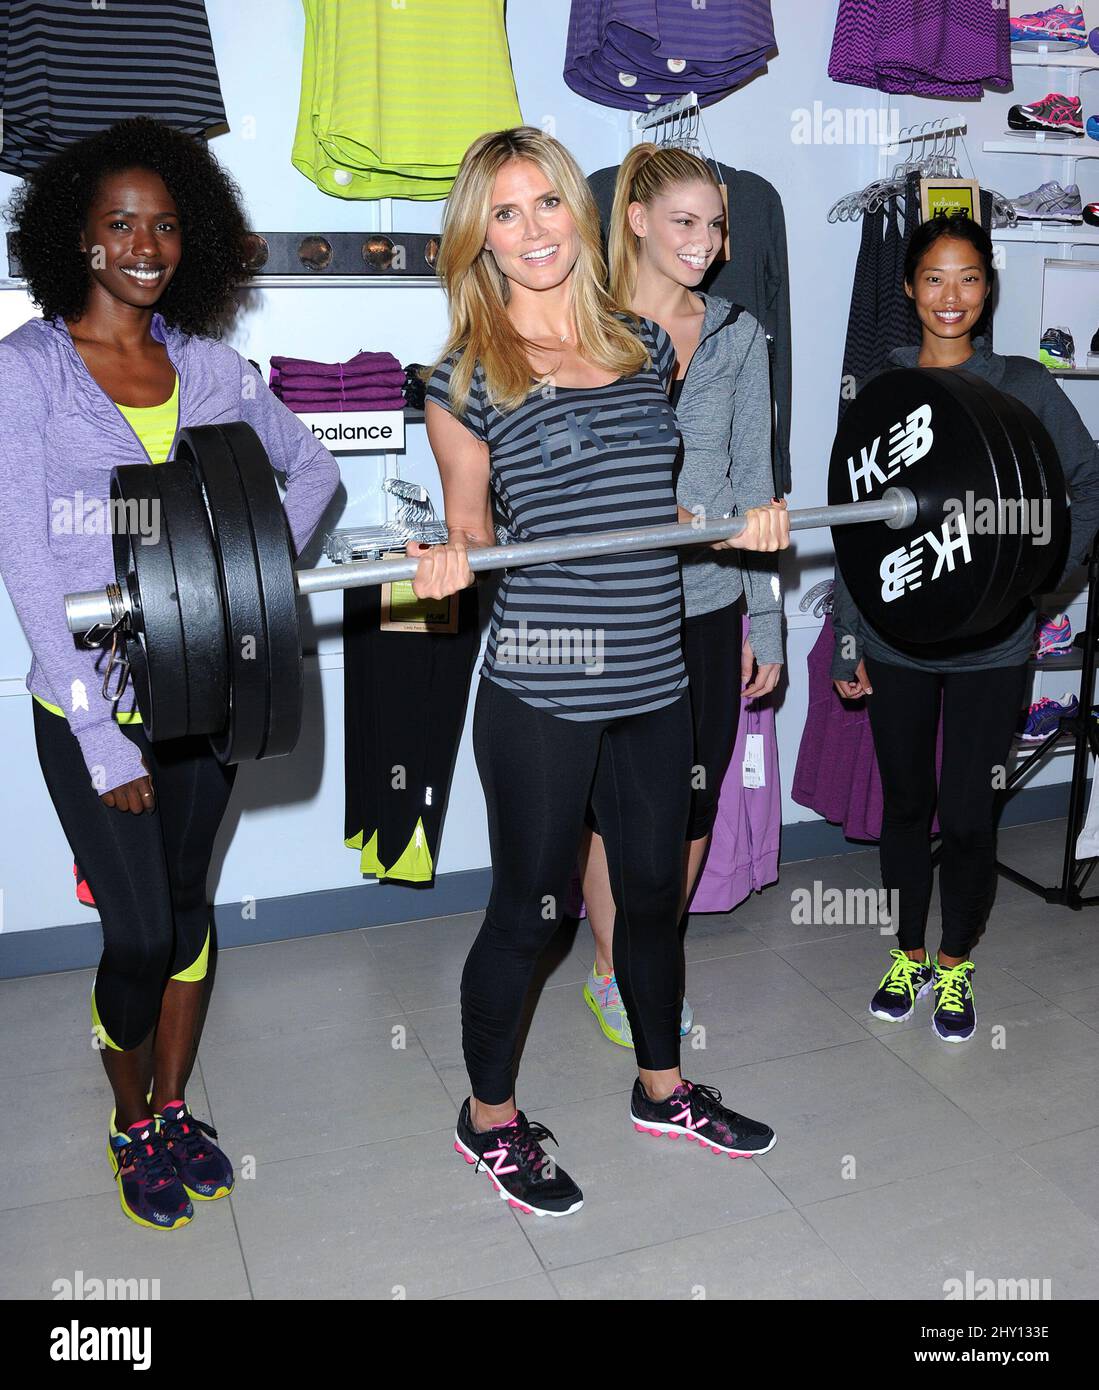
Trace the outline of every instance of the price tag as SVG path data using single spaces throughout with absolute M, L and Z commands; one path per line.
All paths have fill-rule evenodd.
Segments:
M 748 734 L 745 740 L 744 760 L 742 766 L 743 786 L 747 788 L 761 788 L 765 786 L 763 735 L 759 734 Z

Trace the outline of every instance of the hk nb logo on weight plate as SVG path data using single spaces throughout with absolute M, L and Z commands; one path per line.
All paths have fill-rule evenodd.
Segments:
M 964 513 L 944 521 L 939 531 L 930 530 L 908 544 L 888 553 L 882 560 L 879 571 L 882 582 L 881 593 L 883 602 L 892 602 L 922 585 L 924 559 L 927 549 L 934 553 L 934 565 L 929 581 L 937 580 L 945 569 L 949 573 L 954 572 L 957 562 L 968 564 L 972 559 Z
M 862 446 L 858 465 L 852 455 L 847 460 L 851 485 L 852 502 L 860 500 L 860 489 L 868 496 L 876 484 L 884 485 L 898 476 L 902 468 L 911 467 L 928 453 L 934 442 L 931 405 L 925 404 L 891 427 L 889 432 L 888 455 L 884 472 L 878 461 L 878 452 L 883 438 L 879 435 L 869 447 Z

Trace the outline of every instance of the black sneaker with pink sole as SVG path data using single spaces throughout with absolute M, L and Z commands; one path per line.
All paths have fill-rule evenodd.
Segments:
M 578 1210 L 583 1204 L 582 1191 L 543 1149 L 541 1140 L 556 1138 L 545 1125 L 530 1121 L 520 1110 L 508 1124 L 495 1127 L 484 1133 L 477 1132 L 472 1126 L 469 1097 L 462 1105 L 456 1128 L 454 1147 L 467 1161 L 486 1173 L 500 1197 L 514 1207 L 538 1216 L 565 1216 Z
M 768 1152 L 776 1142 L 774 1131 L 767 1125 L 738 1114 L 723 1105 L 721 1093 L 716 1088 L 683 1081 L 666 1101 L 658 1102 L 650 1099 L 639 1077 L 634 1086 L 631 1101 L 631 1117 L 637 1130 L 655 1137 L 677 1138 L 682 1135 L 717 1154 L 733 1157 L 754 1157 Z

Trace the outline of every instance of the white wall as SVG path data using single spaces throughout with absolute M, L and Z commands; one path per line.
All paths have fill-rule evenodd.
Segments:
M 832 83 L 826 74 L 835 0 L 773 0 L 779 52 L 768 73 L 704 112 L 704 141 L 724 163 L 754 170 L 774 182 L 784 199 L 788 227 L 794 334 L 793 506 L 823 503 L 859 226 L 825 221 L 831 203 L 879 174 L 879 150 L 867 144 L 800 144 L 791 139 L 799 109 L 885 106 L 876 92 Z M 357 855 L 342 847 L 342 687 L 338 596 L 321 595 L 310 603 L 319 655 L 308 663 L 307 728 L 300 748 L 290 760 L 244 767 L 223 836 L 224 857 L 215 895 L 219 902 L 340 887 L 358 882 Z M 380 229 L 379 205 L 346 202 L 323 195 L 288 162 L 298 98 L 303 21 L 298 0 L 206 0 L 231 131 L 214 141 L 214 151 L 241 185 L 254 227 L 263 230 L 324 231 Z M 73 902 L 69 855 L 36 765 L 24 679 L 30 657 L 5 594 L 0 599 L 0 746 L 4 747 L 7 791 L 0 827 L 0 882 L 7 931 L 31 929 L 87 918 Z M 391 350 L 403 361 L 427 359 L 441 344 L 446 309 L 438 289 L 391 286 L 276 288 L 250 297 L 233 344 L 263 364 L 275 352 L 334 360 L 362 348 Z M 509 0 L 508 33 L 523 119 L 548 129 L 573 150 L 586 172 L 618 161 L 631 142 L 628 113 L 601 108 L 572 94 L 561 79 L 569 0 Z M 815 620 L 796 611 L 799 594 L 831 571 L 827 533 L 802 533 L 786 564 L 789 681 L 778 716 L 784 794 L 792 776 L 806 707 L 805 661 L 818 629 Z M 438 865 L 439 873 L 482 867 L 489 863 L 483 801 L 471 753 L 467 718 Z M 1058 161 L 980 155 L 981 139 L 1005 126 L 1007 104 L 1050 90 L 1031 72 L 1023 97 L 994 95 L 965 107 L 976 174 L 1012 194 L 1057 174 Z M 1000 349 L 1037 355 L 1033 297 L 1041 252 L 1012 247 L 998 327 Z M 380 518 L 381 456 L 340 456 L 348 507 L 331 525 Z M 412 426 L 400 469 L 431 486 L 437 505 L 442 497 L 422 426 Z M 405 231 L 438 230 L 442 203 L 395 202 L 391 227 Z M 958 109 L 958 104 L 892 97 L 903 125 Z M 19 314 L 20 291 L 0 293 L 0 314 Z M 1099 199 L 1099 166 L 1090 165 L 1084 193 Z M 811 818 L 784 795 L 784 822 Z M 1099 397 L 1094 382 L 1072 387 L 1079 400 Z M 1 199 L 17 182 L 0 174 Z

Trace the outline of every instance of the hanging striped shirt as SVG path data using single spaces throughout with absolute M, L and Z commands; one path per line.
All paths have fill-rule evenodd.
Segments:
M 145 115 L 197 136 L 226 123 L 204 0 L 112 0 L 100 6 L 85 0 L 13 0 L 0 6 L 0 100 L 3 110 L 3 145 L 0 151 L 0 169 L 23 177 L 65 146 L 126 118 Z
M 665 329 L 642 318 L 639 332 L 653 360 L 649 367 L 601 387 L 537 387 L 518 409 L 503 415 L 487 401 L 483 369 L 477 363 L 463 424 L 490 448 L 490 484 L 512 537 L 521 542 L 676 522 L 678 516 L 673 478 L 680 434 L 665 390 L 674 372 L 675 348 Z M 561 561 L 504 571 L 494 604 L 485 660 L 479 672 L 531 705 L 572 721 L 606 719 L 658 709 L 673 702 L 688 685 L 681 647 L 682 589 L 676 549 Z M 427 397 L 450 411 L 448 384 L 456 360 L 453 355 L 438 365 L 426 388 Z

